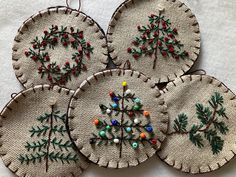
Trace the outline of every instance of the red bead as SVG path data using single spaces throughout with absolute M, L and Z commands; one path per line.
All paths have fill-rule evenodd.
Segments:
M 44 46 L 44 48 L 47 44 L 47 42 L 46 41 L 42 41 L 42 46 Z
M 155 145 L 157 144 L 157 140 L 156 139 L 152 139 L 151 142 L 154 146 Z
M 128 53 L 132 53 L 132 49 L 130 48 L 128 48 L 127 51 Z
M 159 45 L 157 46 L 162 46 L 162 42 L 160 41 L 159 40 L 157 44 Z
M 70 63 L 68 61 L 64 64 L 66 65 L 70 65 Z
M 166 57 L 167 55 L 168 54 L 164 51 L 161 52 L 162 56 Z
M 144 34 L 142 37 L 143 40 L 146 40 L 146 36 Z
M 38 59 L 37 56 L 32 56 L 31 58 L 35 61 Z
M 110 97 L 114 97 L 114 92 L 110 91 L 109 94 Z
M 48 64 L 47 68 L 50 69 L 51 68 L 51 64 Z
M 88 42 L 87 41 L 87 46 L 90 47 L 92 45 Z
M 137 41 L 133 41 L 132 43 L 137 46 L 138 44 L 138 42 Z
M 48 79 L 50 81 L 52 81 L 52 78 L 49 74 Z
M 153 34 L 154 37 L 158 37 L 159 33 L 158 32 L 154 32 L 154 36 Z
M 26 58 L 27 57 L 29 56 L 29 52 L 27 51 L 25 51 Z
M 148 43 L 151 44 L 152 44 L 154 40 L 152 39 L 150 39 Z
M 139 30 L 141 30 L 141 27 L 139 26 L 136 28 Z
M 170 38 L 166 37 L 164 39 L 166 42 L 170 40 L 168 39 Z
M 177 32 L 178 32 L 176 28 L 175 29 L 174 27 L 173 32 L 177 34 Z
M 35 50 L 37 47 L 37 45 L 34 44 L 33 47 Z
M 175 51 L 173 47 L 170 47 L 169 50 L 172 54 L 174 51 Z
M 129 111 L 128 113 L 129 117 L 133 117 L 134 116 L 134 112 L 133 111 Z
M 138 54 L 134 54 L 133 56 L 136 60 L 137 58 L 138 60 L 139 56 Z
M 54 44 L 55 43 L 59 40 L 55 37 L 53 39 Z
M 94 123 L 96 126 L 99 125 L 100 122 L 97 118 L 96 120 L 95 118 Z
M 142 50 L 146 50 L 147 49 L 146 46 L 143 45 L 141 48 Z
M 83 39 L 84 35 L 83 37 L 83 32 L 80 32 L 78 35 L 79 38 L 82 39 Z
M 63 36 L 64 38 L 68 38 L 68 34 L 64 34 Z
M 46 61 L 50 61 L 50 57 L 48 55 L 45 57 Z
M 145 32 L 148 34 L 150 34 L 150 30 L 149 29 Z
M 67 42 L 64 42 L 63 45 L 64 46 L 66 47 L 68 45 Z

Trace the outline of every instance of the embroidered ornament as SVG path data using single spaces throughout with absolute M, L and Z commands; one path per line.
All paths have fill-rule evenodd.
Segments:
M 48 85 L 39 85 L 21 92 L 14 97 L 6 106 L 1 113 L 1 121 L 3 126 L 1 128 L 2 134 L 1 138 L 2 146 L 0 147 L 0 151 L 3 161 L 8 168 L 13 171 L 19 176 L 55 177 L 64 176 L 78 175 L 82 173 L 84 169 L 88 167 L 88 164 L 85 158 L 77 151 L 75 146 L 70 140 L 66 127 L 66 119 L 67 105 L 73 93 L 73 91 L 55 86 L 53 88 Z
M 122 168 L 131 166 L 135 166 L 151 157 L 160 147 L 161 143 L 164 139 L 168 121 L 168 117 L 166 113 L 166 107 L 163 99 L 155 85 L 146 77 L 138 72 L 129 70 L 111 70 L 95 74 L 82 83 L 72 98 L 68 114 L 72 138 L 81 152 L 93 162 L 105 167 L 112 168 Z M 159 106 L 153 107 L 154 104 Z
M 169 83 L 163 91 L 165 100 L 167 103 L 170 120 L 169 128 L 166 141 L 163 144 L 161 151 L 157 152 L 160 158 L 173 167 L 182 171 L 190 173 L 203 173 L 215 170 L 221 167 L 233 157 L 236 151 L 234 143 L 232 140 L 235 135 L 235 127 L 236 123 L 234 118 L 236 115 L 235 109 L 236 103 L 235 99 L 236 97 L 224 84 L 212 77 L 200 75 L 186 75 Z
M 123 3 L 116 11 L 113 16 L 107 33 L 109 50 L 114 63 L 123 68 L 128 59 L 132 69 L 138 70 L 151 77 L 156 83 L 167 82 L 176 78 L 177 77 L 182 75 L 190 69 L 198 57 L 200 50 L 200 34 L 197 20 L 188 7 L 178 0 L 172 1 L 163 0 L 159 1 L 150 0 L 146 1 L 138 0 L 128 0 Z
M 13 48 L 13 65 L 18 79 L 26 88 L 34 85 L 46 83 L 53 85 L 57 84 L 67 88 L 76 89 L 79 85 L 79 83 L 93 73 L 104 69 L 105 64 L 101 64 L 107 62 L 106 50 L 106 41 L 103 32 L 95 21 L 81 12 L 65 7 L 55 7 L 39 12 L 38 14 L 34 15 L 27 20 L 19 30 L 18 34 L 15 38 L 15 42 Z

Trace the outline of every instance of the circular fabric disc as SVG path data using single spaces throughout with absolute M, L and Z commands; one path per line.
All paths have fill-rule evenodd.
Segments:
M 88 163 L 82 155 L 78 151 L 70 140 L 66 127 L 66 115 L 69 101 L 74 92 L 57 86 L 51 87 L 48 85 L 39 85 L 21 92 L 14 97 L 5 107 L 1 113 L 1 124 L 0 153 L 6 166 L 18 176 L 23 177 L 27 176 L 48 177 L 71 177 L 80 175 L 84 169 L 88 168 Z
M 160 147 L 161 143 L 165 138 L 165 133 L 167 130 L 168 116 L 166 112 L 166 105 L 159 91 L 151 81 L 146 77 L 138 72 L 129 70 L 110 70 L 95 74 L 82 83 L 74 95 L 71 101 L 68 113 L 70 131 L 73 140 L 82 153 L 92 161 L 100 166 L 111 168 L 122 168 L 131 166 L 135 166 L 151 157 Z
M 226 164 L 229 160 L 233 158 L 236 152 L 236 146 L 235 142 L 236 134 L 236 108 L 236 96 L 221 82 L 210 76 L 196 75 L 186 75 L 169 83 L 164 91 L 164 98 L 168 107 L 168 113 L 170 117 L 170 121 L 167 138 L 158 154 L 162 160 L 171 166 L 184 172 L 193 173 L 203 173 L 215 170 Z
M 177 77 L 182 75 L 190 69 L 198 57 L 200 50 L 200 35 L 199 26 L 196 18 L 185 4 L 177 0 L 169 1 L 171 0 L 127 0 L 117 9 L 112 18 L 107 33 L 109 52 L 115 64 L 122 66 L 129 61 L 133 70 L 138 70 L 146 75 L 151 76 L 156 83 L 167 82 L 176 78 Z
M 52 7 L 37 13 L 24 22 L 23 26 L 18 31 L 18 33 L 14 40 L 13 53 L 13 66 L 18 80 L 27 88 L 33 85 L 42 84 L 46 83 L 52 85 L 56 84 L 65 87 L 72 89 L 76 89 L 84 79 L 96 72 L 103 70 L 107 66 L 102 63 L 107 63 L 107 48 L 106 39 L 102 30 L 95 21 L 83 13 L 64 7 Z

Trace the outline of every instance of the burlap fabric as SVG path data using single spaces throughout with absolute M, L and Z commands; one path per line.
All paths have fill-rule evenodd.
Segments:
M 42 38 L 46 29 L 49 33 L 49 28 L 57 25 L 59 30 L 61 30 L 61 26 L 67 27 L 66 32 L 70 32 L 72 26 L 74 29 L 74 33 L 78 30 L 83 32 L 83 36 L 86 43 L 82 45 L 86 46 L 87 41 L 93 49 L 88 58 L 84 52 L 83 62 L 85 65 L 78 77 L 74 77 L 75 71 L 69 74 L 72 77 L 65 83 L 58 82 L 58 84 L 71 89 L 76 89 L 83 80 L 93 73 L 103 70 L 106 66 L 107 60 L 107 48 L 105 36 L 98 24 L 84 13 L 64 7 L 53 7 L 43 10 L 32 16 L 27 20 L 24 23 L 19 29 L 14 41 L 13 52 L 13 65 L 16 76 L 23 86 L 27 88 L 33 85 L 42 84 L 51 84 L 49 80 L 56 76 L 52 74 L 50 79 L 48 79 L 47 71 L 42 78 L 42 76 L 39 72 L 40 63 L 32 60 L 32 55 L 26 57 L 26 51 L 30 52 L 29 48 L 38 53 L 37 49 L 33 49 L 32 43 L 36 37 L 42 42 Z M 46 50 L 40 52 L 48 52 L 50 59 L 50 63 L 56 62 L 62 73 L 64 65 L 67 61 L 70 62 L 70 67 L 76 64 L 75 60 L 72 60 L 72 55 L 78 51 L 79 47 L 72 48 L 68 42 L 67 47 L 63 46 L 64 42 L 59 38 L 57 39 L 57 43 L 52 50 L 49 46 L 49 42 L 47 43 Z M 44 62 L 44 66 L 48 67 L 49 62 Z M 73 40 L 70 34 L 69 36 L 69 42 Z
M 190 69 L 198 57 L 200 50 L 200 34 L 198 22 L 195 16 L 185 4 L 177 0 L 172 1 L 170 0 L 127 0 L 117 9 L 112 18 L 107 32 L 108 44 L 110 54 L 115 64 L 122 67 L 127 60 L 130 61 L 132 69 L 137 70 L 149 76 L 151 76 L 156 83 L 163 82 L 167 82 L 174 79 L 178 76 L 182 75 Z M 161 12 L 171 23 L 170 28 L 175 28 L 179 31 L 175 38 L 183 44 L 182 52 L 184 50 L 188 52 L 190 56 L 185 59 L 178 58 L 177 60 L 172 57 L 164 57 L 159 50 L 158 52 L 150 57 L 148 54 L 142 56 L 136 59 L 126 50 L 129 48 L 134 48 L 136 47 L 132 44 L 136 37 L 140 37 L 140 32 L 136 29 L 139 25 L 143 30 L 142 26 L 146 26 L 146 28 L 150 28 L 151 25 L 149 19 L 152 14 L 157 15 Z M 153 69 L 154 55 L 157 55 L 155 69 Z M 160 31 L 158 35 L 162 35 L 162 32 Z M 139 47 L 136 48 L 139 51 Z
M 68 113 L 70 132 L 73 140 L 82 153 L 90 160 L 100 166 L 111 168 L 123 168 L 137 165 L 143 162 L 153 155 L 160 147 L 162 142 L 165 138 L 165 133 L 167 130 L 168 117 L 166 113 L 166 106 L 162 96 L 152 81 L 142 74 L 138 72 L 129 70 L 121 70 L 109 70 L 95 74 L 82 83 L 74 95 L 71 101 Z M 142 108 L 150 113 L 150 117 L 148 118 L 143 115 L 143 113 L 139 114 L 138 113 L 130 117 L 127 113 L 115 115 L 116 111 L 114 111 L 109 114 L 103 114 L 99 105 L 103 104 L 110 108 L 109 104 L 115 105 L 108 93 L 112 91 L 118 96 L 119 93 L 122 96 L 123 81 L 127 83 L 126 88 L 130 90 L 135 96 L 141 100 Z M 99 129 L 94 124 L 94 119 L 100 119 L 102 125 L 103 120 L 112 127 L 112 130 L 106 132 L 107 137 L 112 140 L 107 142 L 105 140 L 99 145 L 98 141 L 91 143 L 90 140 L 96 135 L 98 139 L 101 134 L 99 134 L 105 127 Z M 145 130 L 146 124 L 149 118 L 154 134 L 154 139 L 157 138 L 157 142 L 153 145 L 144 140 L 142 144 L 139 138 L 141 132 L 145 132 L 148 138 L 148 134 Z M 129 138 L 130 134 L 123 129 L 123 134 L 121 128 L 121 127 L 127 125 L 131 127 L 134 135 L 133 139 L 139 139 L 136 141 L 125 141 L 125 137 Z M 130 99 L 124 99 L 124 107 L 119 99 L 120 110 L 131 109 L 134 104 Z M 114 120 L 115 118 L 122 126 L 116 131 L 114 126 L 112 126 L 110 121 Z M 137 149 L 132 148 L 133 142 L 138 142 L 139 146 Z M 116 144 L 113 142 L 113 138 L 119 138 L 120 142 Z M 140 124 L 134 124 L 136 117 L 142 123 Z M 115 134 L 112 139 L 111 134 Z M 134 128 L 136 125 L 140 128 Z M 126 120 L 129 123 L 125 124 Z M 124 118 L 123 124 L 121 123 Z
M 21 92 L 14 97 L 5 107 L 1 113 L 1 134 L 0 143 L 1 141 L 0 151 L 4 164 L 13 172 L 18 176 L 23 177 L 70 177 L 79 176 L 82 172 L 82 171 L 88 167 L 88 163 L 83 156 L 79 154 L 78 150 L 72 145 L 65 127 L 65 121 L 68 104 L 71 97 L 74 92 L 73 91 L 55 86 L 53 88 L 47 85 L 39 85 Z M 51 117 L 52 109 L 53 105 L 53 116 Z M 45 118 L 45 114 L 50 115 Z
M 236 104 L 236 96 L 221 82 L 210 76 L 202 75 L 186 75 L 169 83 L 164 91 L 164 98 L 167 104 L 170 121 L 167 138 L 158 154 L 161 159 L 171 166 L 184 172 L 193 173 L 203 173 L 212 171 L 218 169 L 229 161 L 234 157 L 236 150 L 235 141 L 234 141 L 236 134 L 235 128 L 236 126 L 236 122 L 235 118 L 236 114 L 235 108 Z M 184 132 L 190 132 L 194 125 L 199 130 L 191 135 L 191 133 L 176 134 L 175 132 L 179 130 L 176 126 L 177 124 L 176 120 L 179 115 L 184 113 L 187 117 L 187 125 L 183 131 Z M 222 142 L 213 140 L 220 138 L 223 142 L 222 148 L 218 153 L 214 153 L 210 141 L 217 142 L 214 147 L 219 146 Z M 200 148 L 190 140 L 195 138 L 200 135 L 202 140 L 200 142 L 203 146 Z M 225 115 L 219 111 L 223 106 Z M 203 114 L 199 114 L 199 109 L 206 113 Z M 216 100 L 216 106 L 212 100 Z M 183 126 L 185 121 L 181 120 Z M 198 107 L 201 103 L 203 107 Z M 218 137 L 218 138 L 214 135 L 216 132 Z M 210 131 L 212 135 L 208 135 Z M 217 103 L 220 99 L 220 104 Z M 214 107 L 216 107 L 216 112 Z

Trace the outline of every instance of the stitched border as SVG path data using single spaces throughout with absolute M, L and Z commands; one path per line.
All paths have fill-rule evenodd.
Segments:
M 14 102 L 17 104 L 19 103 L 17 100 L 17 98 L 21 97 L 26 98 L 28 94 L 36 93 L 36 90 L 43 91 L 47 89 L 47 90 L 51 90 L 59 93 L 64 92 L 67 94 L 65 95 L 73 94 L 74 92 L 73 90 L 62 87 L 56 86 L 57 85 L 52 86 L 45 84 L 41 85 L 39 85 L 31 87 L 26 90 L 20 91 L 18 94 L 14 93 L 11 95 L 12 99 L 8 102 L 2 110 L 0 114 L 0 133 L 1 131 L 0 138 L 0 153 L 1 157 L 4 157 L 7 153 L 1 151 L 3 144 L 1 137 L 3 136 L 3 121 L 8 117 L 5 115 L 5 111 L 10 110 L 10 111 L 14 110 L 9 106 Z M 20 168 L 13 162 L 7 162 L 3 160 L 3 158 L 2 159 L 5 165 L 9 170 L 15 174 L 20 177 L 24 177 L 29 176 L 27 172 L 24 172 L 24 174 L 18 172 Z M 84 158 L 84 162 L 82 163 L 87 163 L 85 167 L 79 166 L 81 173 L 89 166 L 89 161 L 81 154 L 80 153 L 80 157 Z M 68 172 L 68 176 L 75 176 L 78 175 L 72 172 Z M 64 176 L 59 176 L 62 177 L 66 177 Z
M 108 77 L 115 75 L 119 76 L 127 74 L 131 77 L 139 78 L 140 79 L 144 81 L 142 82 L 149 84 L 151 89 L 156 89 L 155 98 L 158 98 L 163 95 L 161 95 L 158 89 L 153 82 L 151 82 L 150 78 L 147 77 L 141 73 L 136 71 L 130 70 L 114 69 L 110 69 L 112 70 L 108 70 L 95 74 L 84 81 L 76 91 L 72 97 L 69 105 L 67 121 L 68 127 L 72 122 L 75 116 L 72 116 L 73 110 L 75 109 L 73 106 L 73 102 L 78 100 L 77 93 L 84 92 L 88 86 L 92 85 L 93 83 L 91 82 L 95 81 L 95 82 L 99 81 L 99 76 Z M 164 99 L 162 103 L 161 101 L 159 104 L 162 108 L 161 112 L 165 118 L 164 117 L 161 121 L 164 125 L 165 126 L 164 130 L 159 130 L 163 133 L 163 137 L 162 139 L 158 139 L 158 141 L 161 147 L 161 144 L 164 140 L 166 136 L 168 124 L 169 124 L 168 116 L 167 112 L 167 108 L 165 104 Z M 120 161 L 115 162 L 113 161 L 107 161 L 106 165 L 100 163 L 100 158 L 98 157 L 97 161 L 94 160 L 90 153 L 90 154 L 86 155 L 84 154 L 87 158 L 94 163 L 106 168 L 116 168 L 116 169 L 125 167 L 120 167 L 119 164 Z M 143 159 L 136 158 L 136 164 L 132 163 L 132 164 L 128 161 L 127 160 L 127 165 L 126 167 L 136 166 L 143 162 L 147 160 L 150 156 L 146 153 L 146 157 L 143 161 Z M 77 138 L 75 138 L 74 129 L 70 128 L 69 129 L 69 133 L 72 141 L 76 144 Z M 79 147 L 77 146 L 81 153 L 83 154 L 81 151 L 84 147 Z
M 204 80 L 209 80 L 208 83 L 220 88 L 222 87 L 225 89 L 221 91 L 226 94 L 231 94 L 232 96 L 229 101 L 235 101 L 236 99 L 236 95 L 223 83 L 218 80 L 214 77 L 206 75 L 184 75 L 169 83 L 168 83 L 166 88 L 161 91 L 162 94 L 164 94 L 168 92 L 174 87 L 177 87 L 179 83 L 180 84 L 181 84 L 185 82 L 190 82 L 194 80 L 198 80 L 201 82 Z M 188 170 L 189 171 L 184 170 L 183 168 L 183 164 L 181 163 L 179 168 L 175 166 L 176 162 L 174 159 L 173 164 L 168 163 L 166 160 L 168 157 L 168 155 L 163 158 L 160 156 L 161 150 L 161 149 L 156 153 L 159 158 L 169 166 L 170 166 L 176 169 L 185 173 L 198 174 L 208 173 L 219 169 L 221 167 L 228 163 L 229 161 L 235 157 L 236 153 L 236 149 L 234 150 L 230 150 L 228 154 L 227 153 L 228 157 L 231 152 L 233 156 L 229 158 L 226 157 L 222 158 L 226 161 L 222 164 L 218 163 L 220 162 L 215 162 L 215 164 L 209 164 L 205 166 L 199 166 L 198 168 L 198 172 L 193 172 L 190 166 Z M 201 171 L 201 168 L 206 166 L 208 167 L 208 171 Z M 166 140 L 168 138 L 167 136 Z M 217 167 L 217 168 L 214 167 L 218 166 Z
M 193 26 L 194 28 L 193 33 L 198 35 L 197 36 L 193 42 L 194 42 L 195 46 L 191 46 L 195 49 L 193 49 L 194 57 L 189 59 L 192 61 L 192 64 L 185 63 L 185 65 L 184 65 L 180 68 L 178 73 L 171 73 L 164 78 L 159 78 L 158 82 L 156 83 L 160 83 L 172 81 L 176 78 L 182 75 L 183 75 L 192 68 L 194 64 L 197 60 L 200 52 L 200 40 L 201 42 L 200 35 L 200 31 L 198 22 L 196 17 L 187 6 L 183 3 L 177 0 L 166 0 L 167 2 L 172 3 L 177 3 L 179 8 L 186 13 L 186 16 L 193 21 L 192 27 Z M 140 0 L 127 0 L 121 4 L 116 10 L 112 16 L 109 25 L 107 32 L 108 51 L 110 55 L 112 60 L 116 66 L 120 66 L 121 65 L 123 61 L 119 57 L 117 54 L 115 46 L 113 46 L 113 41 L 112 36 L 114 32 L 113 32 L 116 26 L 116 24 L 120 17 L 122 13 L 135 3 L 135 2 Z
M 40 17 L 42 18 L 44 14 L 50 15 L 52 13 L 59 13 L 59 11 L 63 11 L 65 14 L 69 14 L 76 13 L 75 18 L 81 16 L 82 14 L 83 18 L 82 22 L 86 22 L 90 27 L 94 27 L 94 33 L 98 33 L 98 39 L 100 40 L 104 40 L 104 42 L 101 47 L 105 51 L 101 52 L 104 56 L 104 58 L 100 58 L 100 62 L 106 66 L 108 62 L 108 58 L 107 39 L 105 33 L 99 24 L 89 16 L 82 12 L 75 9 L 72 9 L 68 7 L 64 6 L 57 6 L 53 7 L 50 7 L 44 10 L 42 10 L 28 18 L 28 19 L 24 21 L 22 25 L 18 30 L 17 34 L 14 39 L 14 42 L 12 50 L 12 60 L 13 68 L 15 71 L 16 78 L 17 78 L 24 88 L 30 87 L 27 84 L 29 78 L 23 76 L 26 74 L 22 72 L 20 66 L 15 66 L 17 65 L 17 61 L 21 59 L 17 57 L 18 46 L 21 41 L 20 39 L 22 35 L 23 35 L 25 30 L 29 31 L 29 28 L 28 23 L 31 21 L 35 22 L 37 19 L 35 21 L 35 18 Z M 31 84 L 32 87 L 35 84 Z

